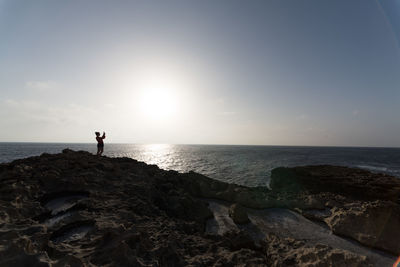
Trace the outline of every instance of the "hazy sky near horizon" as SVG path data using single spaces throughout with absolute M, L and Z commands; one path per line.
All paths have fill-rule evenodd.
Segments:
M 94 142 L 94 131 L 107 131 L 107 142 L 134 143 L 164 143 L 371 146 L 400 146 L 400 1 L 348 0 L 261 0 L 241 1 L 237 0 L 167 1 L 61 1 L 45 0 L 31 1 L 0 0 L 0 141 L 75 142 Z

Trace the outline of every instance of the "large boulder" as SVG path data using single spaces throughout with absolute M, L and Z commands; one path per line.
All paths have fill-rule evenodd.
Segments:
M 244 207 L 243 207 L 239 204 L 232 204 L 229 210 L 229 215 L 236 224 L 245 224 L 250 222 L 246 211 Z
M 332 209 L 332 215 L 328 218 L 324 220 L 331 229 L 333 233 L 344 236 L 350 237 L 369 247 L 373 247 L 388 251 L 398 255 L 400 252 L 400 233 L 399 229 L 400 225 L 400 206 L 392 202 L 376 200 L 372 202 L 354 203 L 347 204 L 342 207 L 336 207 Z

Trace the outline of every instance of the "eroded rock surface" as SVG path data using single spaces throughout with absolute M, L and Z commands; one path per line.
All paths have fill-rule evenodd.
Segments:
M 399 230 L 400 224 L 400 206 L 392 202 L 375 200 L 371 202 L 356 202 L 347 204 L 341 207 L 336 207 L 332 209 L 332 215 L 325 219 L 326 222 L 334 233 L 350 237 L 368 246 L 378 248 L 389 251 L 395 254 L 400 253 L 400 234 Z
M 236 241 L 233 236 L 211 236 L 204 233 L 205 221 L 213 215 L 208 208 L 208 204 L 186 189 L 181 180 L 191 179 L 191 174 L 180 174 L 176 172 L 160 170 L 157 166 L 150 165 L 127 158 L 116 158 L 98 157 L 86 152 L 77 152 L 66 150 L 61 154 L 51 155 L 47 154 L 0 165 L 0 266 L 138 266 L 180 266 L 195 265 L 199 266 L 246 264 L 262 265 L 266 263 L 266 257 L 261 250 L 250 244 Z
M 366 256 L 361 255 L 338 249 L 334 249 L 328 246 L 322 244 L 312 245 L 308 245 L 301 241 L 290 238 L 281 238 L 273 234 L 267 236 L 265 248 L 268 256 L 269 266 L 321 266 L 319 267 L 328 266 L 347 266 L 356 267 L 373 266 L 368 260 Z
M 399 203 L 400 189 L 400 179 L 389 175 L 373 173 L 363 170 L 345 167 L 325 165 L 321 166 L 310 166 L 290 168 L 278 168 L 272 171 L 271 189 L 278 193 L 286 194 L 303 199 L 307 197 L 313 199 L 314 204 L 301 208 L 304 215 L 309 218 L 319 220 L 327 224 L 333 233 L 351 238 L 365 245 L 387 251 L 396 255 L 400 254 L 400 232 L 395 229 L 400 229 L 400 207 Z M 306 209 L 322 210 L 320 212 L 310 212 Z
M 357 170 L 323 166 L 273 171 L 272 191 L 265 187 L 252 188 L 220 182 L 193 172 L 183 174 L 173 171 L 164 171 L 155 166 L 127 158 L 98 157 L 83 151 L 64 150 L 62 154 L 45 154 L 0 165 L 0 265 L 25 266 L 170 266 L 232 266 L 236 265 L 257 266 L 263 265 L 282 266 L 298 265 L 319 266 L 333 265 L 366 266 L 372 263 L 367 257 L 342 249 L 313 245 L 280 234 L 268 235 L 259 242 L 241 228 L 219 234 L 210 234 L 205 231 L 206 224 L 215 214 L 210 210 L 208 199 L 221 200 L 245 209 L 287 208 L 324 223 L 330 227 L 334 233 L 350 237 L 366 245 L 395 253 L 400 251 L 394 240 L 399 238 L 389 233 L 398 226 L 398 207 L 397 201 L 399 184 L 393 177 L 383 176 L 383 185 L 373 179 L 374 174 Z M 256 227 L 250 219 L 239 212 L 235 216 L 239 224 L 246 221 L 246 227 Z M 366 181 L 374 188 L 368 191 L 365 187 Z M 357 220 L 358 228 L 350 223 Z M 320 175 L 325 182 L 317 182 Z M 382 193 L 374 191 L 382 189 Z

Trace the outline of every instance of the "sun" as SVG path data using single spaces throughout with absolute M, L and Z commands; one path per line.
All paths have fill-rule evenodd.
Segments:
M 156 64 L 152 68 L 148 67 L 143 67 L 140 71 L 136 73 L 136 79 L 133 84 L 135 93 L 134 96 L 137 102 L 136 106 L 138 114 L 144 121 L 152 124 L 171 123 L 177 122 L 181 114 L 181 110 L 183 107 L 181 102 L 185 95 L 185 88 L 188 83 L 185 81 L 185 76 L 182 72 L 174 71 L 173 68 L 161 67 Z
M 158 88 L 148 88 L 144 90 L 140 101 L 141 106 L 141 110 L 144 115 L 154 120 L 169 119 L 175 115 L 177 110 L 177 98 L 176 94 L 172 90 L 167 87 L 160 87 Z

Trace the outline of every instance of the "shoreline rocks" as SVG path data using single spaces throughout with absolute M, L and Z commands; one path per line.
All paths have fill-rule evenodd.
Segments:
M 374 173 L 361 169 L 339 166 L 321 165 L 316 166 L 309 166 L 289 168 L 277 168 L 271 171 L 271 181 L 270 186 L 273 191 L 280 192 L 290 192 L 294 193 L 299 192 L 317 193 L 324 192 L 329 192 L 340 195 L 362 200 L 373 200 L 378 199 L 383 200 L 398 201 L 400 196 L 400 179 L 386 174 L 380 174 Z
M 138 266 L 155 265 L 159 266 L 214 265 L 264 265 L 279 266 L 311 264 L 338 264 L 347 263 L 351 266 L 367 266 L 372 263 L 364 256 L 325 246 L 310 245 L 298 240 L 290 240 L 282 236 L 266 236 L 264 242 L 255 242 L 246 234 L 245 227 L 256 227 L 249 219 L 245 209 L 286 208 L 324 224 L 335 234 L 351 238 L 366 246 L 376 248 L 397 255 L 400 251 L 396 241 L 400 237 L 394 232 L 400 225 L 398 198 L 400 194 L 400 179 L 385 175 L 375 174 L 360 170 L 334 166 L 311 166 L 291 168 L 279 168 L 272 171 L 271 190 L 266 187 L 251 188 L 217 181 L 193 172 L 181 174 L 175 171 L 166 171 L 129 158 L 117 158 L 99 157 L 84 151 L 66 150 L 59 154 L 44 154 L 0 165 L 0 265 L 70 266 Z M 209 199 L 225 201 L 231 206 L 230 216 L 241 230 L 220 235 L 210 235 L 205 232 L 205 223 L 216 215 L 209 209 Z
M 299 196 L 306 195 L 310 198 L 318 199 L 320 203 L 326 203 L 322 206 L 314 204 L 309 205 L 319 210 L 325 208 L 327 215 L 318 219 L 323 222 L 336 234 L 354 239 L 364 245 L 386 251 L 396 255 L 400 254 L 400 234 L 398 230 L 400 226 L 400 207 L 399 203 L 400 189 L 400 179 L 384 174 L 373 173 L 359 169 L 337 166 L 321 165 L 323 166 L 309 166 L 289 168 L 277 168 L 272 171 L 271 188 L 275 191 Z

